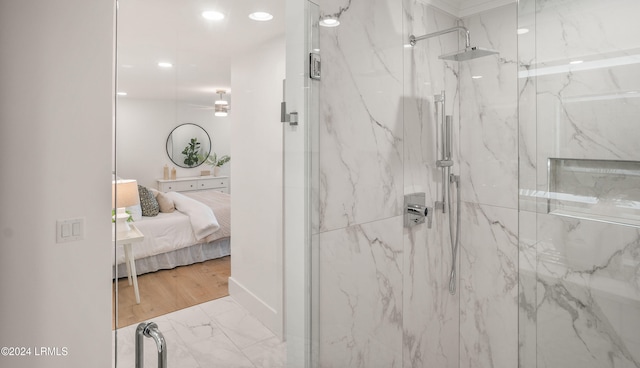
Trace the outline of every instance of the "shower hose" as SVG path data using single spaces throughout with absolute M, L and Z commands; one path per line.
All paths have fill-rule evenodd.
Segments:
M 452 254 L 452 260 L 449 287 L 449 291 L 451 295 L 455 295 L 456 291 L 456 267 L 458 250 L 460 229 L 460 207 L 461 209 L 460 192 L 459 177 L 451 173 L 449 180 L 449 185 L 453 182 L 456 186 L 456 223 L 455 237 L 454 239 L 453 222 L 453 214 L 451 210 L 451 202 L 452 204 L 451 195 L 452 197 L 451 190 L 449 190 L 448 206 L 449 216 L 449 231 Z

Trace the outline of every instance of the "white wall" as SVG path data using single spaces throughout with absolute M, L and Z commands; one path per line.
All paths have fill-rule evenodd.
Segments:
M 0 346 L 40 348 L 47 347 L 67 348 L 67 355 L 56 357 L 35 356 L 11 357 L 0 356 L 0 367 L 111 367 L 111 240 L 110 207 L 111 155 L 113 27 L 114 18 L 113 1 L 68 0 L 61 2 L 21 0 L 0 2 L 0 45 L 2 52 L 0 71 L 0 169 L 2 175 L 0 190 L 0 284 Z M 80 241 L 56 244 L 56 219 L 83 217 L 85 222 L 85 238 Z
M 234 165 L 233 171 L 232 220 L 232 275 L 229 283 L 231 295 L 248 309 L 276 334 L 282 337 L 283 329 L 282 212 L 282 140 L 283 128 L 280 122 L 280 104 L 282 97 L 282 81 L 285 76 L 285 38 L 279 38 L 246 55 L 233 61 L 231 73 L 232 89 L 234 94 L 231 154 Z
M 118 172 L 120 177 L 138 180 L 139 184 L 155 188 L 157 187 L 156 179 L 163 178 L 163 168 L 166 163 L 170 169 L 176 167 L 177 177 L 192 176 L 199 176 L 201 170 L 214 171 L 211 167 L 205 164 L 195 168 L 180 168 L 171 162 L 166 152 L 166 141 L 168 136 L 176 126 L 186 123 L 192 123 L 200 126 L 208 132 L 212 143 L 212 151 L 221 156 L 230 154 L 230 132 L 232 113 L 227 117 L 215 117 L 212 110 L 207 110 L 192 106 L 188 103 L 166 100 L 134 99 L 126 97 L 119 97 L 117 106 Z M 220 175 L 230 175 L 232 160 L 221 168 Z

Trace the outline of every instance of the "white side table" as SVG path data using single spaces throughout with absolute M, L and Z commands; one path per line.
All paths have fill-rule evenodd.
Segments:
M 119 234 L 116 243 L 118 245 L 123 245 L 125 256 L 125 263 L 127 268 L 128 280 L 130 286 L 133 283 L 136 300 L 136 304 L 140 304 L 140 299 L 137 278 L 137 274 L 135 266 L 135 261 L 132 250 L 132 244 L 135 243 L 142 242 L 145 236 L 139 231 L 135 225 L 131 224 L 130 225 L 131 230 L 123 234 Z M 114 237 L 116 235 L 114 230 L 113 235 Z

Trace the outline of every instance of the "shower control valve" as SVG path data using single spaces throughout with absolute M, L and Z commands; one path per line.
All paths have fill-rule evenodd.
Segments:
M 431 228 L 432 222 L 432 216 L 433 208 L 425 206 L 425 193 L 412 193 L 414 194 L 405 195 L 404 218 L 404 223 L 405 227 L 412 227 L 425 222 L 426 219 L 428 228 Z

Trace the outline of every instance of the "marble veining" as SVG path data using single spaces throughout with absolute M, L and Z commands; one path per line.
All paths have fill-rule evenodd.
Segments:
M 636 216 L 633 203 L 636 189 L 629 171 L 626 178 L 614 164 L 607 165 L 605 160 L 640 161 L 636 124 L 640 101 L 635 95 L 640 88 L 640 79 L 635 61 L 629 65 L 623 61 L 638 54 L 640 44 L 634 35 L 640 30 L 634 16 L 640 9 L 638 1 L 618 0 L 605 3 L 598 1 L 555 1 L 525 0 L 519 2 L 519 24 L 530 32 L 519 36 L 520 166 L 520 314 L 520 368 L 566 366 L 619 368 L 640 367 L 640 233 L 637 228 L 583 219 L 548 215 L 544 194 L 548 187 L 574 201 L 573 206 L 584 212 L 592 208 L 609 212 L 611 206 L 623 206 L 630 216 Z M 598 172 L 587 173 L 583 167 L 548 178 L 547 159 L 553 158 L 598 160 Z
M 402 111 L 399 99 L 402 89 L 402 41 L 399 32 L 393 32 L 388 26 L 400 25 L 401 9 L 399 3 L 394 12 L 384 0 L 364 2 L 328 1 L 320 3 L 322 14 L 338 14 L 341 22 L 339 27 L 321 29 L 320 38 L 323 55 L 323 78 L 321 82 L 320 141 L 320 231 L 328 231 L 392 216 L 400 216 L 402 201 L 402 156 L 403 150 Z M 364 25 L 361 19 L 368 19 Z
M 518 353 L 518 225 L 516 210 L 484 205 L 465 203 L 462 209 L 464 229 L 461 241 L 460 272 L 460 365 L 471 367 L 513 367 L 517 365 Z
M 402 271 L 403 265 L 402 238 L 398 231 L 402 225 L 402 216 L 347 228 L 320 234 L 320 298 L 323 302 L 319 312 L 320 326 L 320 367 L 402 367 Z
M 518 150 L 517 67 L 515 62 L 517 58 L 516 9 L 515 3 L 463 19 L 464 25 L 469 29 L 472 39 L 472 45 L 494 49 L 501 53 L 497 56 L 493 55 L 460 63 L 460 88 L 461 92 L 460 105 L 460 129 L 459 133 L 461 162 L 462 197 L 465 201 L 517 209 L 518 201 Z
M 550 235 L 537 244 L 538 255 L 536 280 L 537 288 L 537 298 L 529 302 L 521 300 L 521 308 L 536 311 L 538 342 L 538 358 L 550 365 L 567 364 L 579 364 L 586 367 L 640 367 L 640 336 L 637 332 L 640 325 L 640 235 L 638 229 L 569 218 L 562 218 L 538 213 L 539 220 L 538 231 Z
M 448 227 L 448 217 L 436 210 L 431 230 L 423 225 L 404 230 L 403 317 L 403 368 L 416 368 L 428 366 L 458 368 L 459 297 L 450 295 L 448 289 L 451 254 Z M 404 115 L 404 193 L 425 192 L 427 205 L 432 205 L 442 197 L 442 173 L 435 163 L 440 157 L 439 119 L 436 115 L 434 97 L 444 90 L 446 97 L 446 114 L 454 116 L 455 132 L 459 114 L 458 63 L 448 62 L 437 59 L 439 55 L 453 51 L 458 48 L 458 33 L 454 33 L 421 41 L 415 47 L 404 49 L 404 62 L 405 66 L 403 103 Z M 420 35 L 456 26 L 456 18 L 434 7 L 418 1 L 404 0 L 405 27 L 403 43 L 406 43 L 410 34 Z M 458 140 L 454 138 L 454 160 L 459 160 Z
M 157 324 L 167 343 L 167 363 L 169 367 L 200 368 L 210 367 L 255 368 L 286 368 L 286 343 L 281 341 L 255 318 L 230 297 L 226 297 L 151 319 Z M 135 331 L 137 324 L 117 329 L 117 367 L 134 367 L 135 347 Z M 144 358 L 146 366 L 155 366 L 157 361 L 157 352 L 155 344 L 151 338 L 144 338 Z

